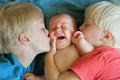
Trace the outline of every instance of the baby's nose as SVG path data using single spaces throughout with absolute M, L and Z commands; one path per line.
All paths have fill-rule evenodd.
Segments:
M 61 28 L 59 26 L 56 30 L 56 32 L 61 32 Z

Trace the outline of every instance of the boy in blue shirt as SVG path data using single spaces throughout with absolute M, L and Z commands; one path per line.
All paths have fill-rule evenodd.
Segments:
M 42 10 L 36 6 L 32 4 L 28 3 L 20 3 L 12 2 L 10 3 L 4 4 L 0 4 L 0 55 L 1 53 L 0 60 L 0 80 L 24 80 L 24 75 L 28 72 L 33 72 L 35 67 L 34 59 L 37 54 L 49 51 L 50 47 L 49 43 L 48 32 L 44 25 L 44 18 Z M 32 62 L 33 60 L 33 64 Z

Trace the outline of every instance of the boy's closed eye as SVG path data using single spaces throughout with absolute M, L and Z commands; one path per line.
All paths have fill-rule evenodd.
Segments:
M 86 27 L 90 25 L 87 23 L 82 24 Z

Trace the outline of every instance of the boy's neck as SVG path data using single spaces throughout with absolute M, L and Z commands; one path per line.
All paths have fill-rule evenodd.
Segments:
M 18 48 L 16 52 L 15 50 L 11 52 L 13 53 L 11 54 L 14 54 L 23 66 L 26 68 L 29 66 L 35 57 L 36 56 L 35 53 L 31 53 L 33 52 L 29 50 L 25 50 L 23 51 L 22 49 L 22 51 L 19 49 Z
M 26 68 L 30 65 L 33 60 L 35 56 L 36 55 L 29 55 L 31 54 L 24 55 L 24 52 L 22 56 L 19 56 L 17 57 L 18 59 L 25 68 Z

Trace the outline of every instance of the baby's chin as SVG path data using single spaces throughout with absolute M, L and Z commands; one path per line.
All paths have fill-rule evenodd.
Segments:
M 71 44 L 67 44 L 59 45 L 61 44 L 55 46 L 57 47 L 55 48 L 59 49 L 63 49 L 70 45 Z

